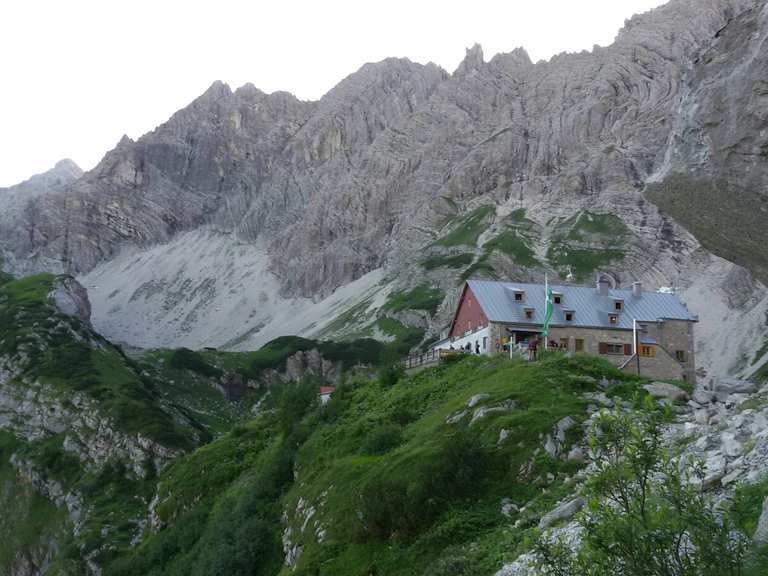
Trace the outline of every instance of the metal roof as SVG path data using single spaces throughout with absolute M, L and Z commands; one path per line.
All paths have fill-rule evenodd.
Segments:
M 698 321 L 698 317 L 691 313 L 675 293 L 642 292 L 640 297 L 633 296 L 632 290 L 608 289 L 607 295 L 601 295 L 596 287 L 550 284 L 551 291 L 562 295 L 561 304 L 555 304 L 550 326 L 602 327 L 616 329 L 633 329 L 633 318 L 640 322 L 656 322 L 662 320 L 677 320 Z M 489 321 L 513 324 L 543 325 L 546 299 L 544 284 L 529 284 L 475 280 L 469 280 L 467 284 L 476 297 Z M 523 302 L 513 300 L 515 292 L 524 292 Z M 615 310 L 615 300 L 623 300 L 622 311 Z M 533 309 L 533 318 L 525 319 L 525 309 Z M 565 321 L 565 311 L 573 312 L 573 321 Z M 618 314 L 617 323 L 609 323 L 610 314 Z

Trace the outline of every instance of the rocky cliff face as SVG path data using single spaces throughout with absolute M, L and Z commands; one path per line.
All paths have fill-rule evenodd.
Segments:
M 317 102 L 302 102 L 285 93 L 264 94 L 249 84 L 235 91 L 220 82 L 157 129 L 134 142 L 124 138 L 95 169 L 59 191 L 44 192 L 8 217 L 0 194 L 0 243 L 7 268 L 15 271 L 62 270 L 81 275 L 93 296 L 96 326 L 110 336 L 140 345 L 203 344 L 253 346 L 288 331 L 312 335 L 325 328 L 329 318 L 311 311 L 312 303 L 375 274 L 383 291 L 429 282 L 448 294 L 432 326 L 435 331 L 446 321 L 461 278 L 474 275 L 527 279 L 549 274 L 586 282 L 597 268 L 611 272 L 621 281 L 640 279 L 649 287 L 673 285 L 685 290 L 694 311 L 703 313 L 713 301 L 748 319 L 753 336 L 705 367 L 713 374 L 729 371 L 740 354 L 751 355 L 760 347 L 762 314 L 768 303 L 764 287 L 748 278 L 740 286 L 742 305 L 732 306 L 732 285 L 711 278 L 740 276 L 737 268 L 712 256 L 712 252 L 762 275 L 760 257 L 744 257 L 707 240 L 708 230 L 720 228 L 719 211 L 708 211 L 707 228 L 696 227 L 653 194 L 644 195 L 645 184 L 681 167 L 705 166 L 698 179 L 716 171 L 722 180 L 755 187 L 765 180 L 758 167 L 744 180 L 737 175 L 758 161 L 738 150 L 759 148 L 763 11 L 749 0 L 677 0 L 628 21 L 612 46 L 532 63 L 522 48 L 486 61 L 476 45 L 452 75 L 436 67 L 392 59 L 362 67 Z M 370 310 L 387 297 L 368 284 L 327 308 L 337 315 L 355 305 Z M 285 308 L 297 305 L 302 322 L 279 320 Z M 760 210 L 752 213 L 758 229 L 766 219 Z

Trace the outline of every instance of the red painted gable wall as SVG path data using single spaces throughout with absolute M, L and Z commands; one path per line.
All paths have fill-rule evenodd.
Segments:
M 451 331 L 450 338 L 463 336 L 469 330 L 473 331 L 488 324 L 488 321 L 471 289 L 467 286 L 463 292 Z

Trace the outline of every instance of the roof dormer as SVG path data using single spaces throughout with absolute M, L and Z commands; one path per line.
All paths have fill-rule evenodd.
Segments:
M 513 288 L 507 288 L 510 297 L 514 302 L 519 303 L 525 302 L 525 291 L 521 289 Z
M 559 305 L 563 304 L 563 294 L 559 292 L 554 292 L 554 290 L 552 294 L 553 298 L 553 303 L 557 305 Z

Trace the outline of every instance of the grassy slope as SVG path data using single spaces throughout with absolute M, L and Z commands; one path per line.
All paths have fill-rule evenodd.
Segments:
M 342 384 L 326 408 L 314 408 L 316 383 L 287 387 L 257 419 L 181 459 L 161 475 L 158 514 L 167 527 L 146 539 L 135 553 L 116 561 L 109 574 L 278 574 L 281 562 L 282 509 L 288 509 L 292 538 L 305 549 L 294 574 L 489 574 L 523 545 L 541 513 L 565 492 L 564 481 L 578 465 L 549 458 L 537 448 L 556 422 L 568 414 L 582 420 L 585 403 L 579 393 L 596 388 L 593 378 L 605 375 L 633 382 L 606 363 L 587 358 L 565 359 L 555 356 L 536 365 L 494 359 L 470 358 L 416 375 L 387 388 L 377 381 L 361 380 Z M 464 409 L 470 396 L 481 393 L 489 394 L 484 406 L 514 400 L 518 407 L 511 412 L 493 412 L 469 427 L 469 415 L 456 425 L 445 424 L 446 417 Z M 510 521 L 499 514 L 499 500 L 505 496 L 526 507 L 520 530 L 510 530 Z M 510 431 L 510 439 L 500 446 L 496 443 L 501 427 Z M 316 533 L 325 530 L 325 543 L 317 544 Z M 521 475 L 521 467 L 531 462 L 533 468 Z M 308 521 L 308 507 L 316 508 Z
M 114 346 L 94 333 L 79 320 L 61 315 L 46 299 L 56 280 L 52 275 L 41 275 L 3 283 L 0 287 L 0 354 L 13 360 L 19 371 L 9 384 L 23 389 L 41 383 L 46 386 L 47 401 L 71 408 L 72 393 L 80 393 L 95 401 L 102 416 L 109 418 L 114 429 L 129 435 L 139 433 L 169 448 L 192 449 L 202 439 L 210 437 L 202 425 L 189 416 L 184 408 L 164 400 L 160 384 Z M 21 442 L 13 447 L 15 453 L 32 464 L 37 472 L 47 479 L 58 482 L 67 492 L 80 494 L 89 511 L 78 541 L 64 541 L 57 567 L 76 574 L 82 553 L 98 549 L 127 547 L 146 516 L 146 508 L 154 489 L 154 467 L 147 461 L 146 479 L 131 478 L 122 462 L 112 462 L 99 470 L 86 470 L 75 454 L 64 449 L 65 432 L 48 436 L 32 442 Z M 50 525 L 55 526 L 59 513 L 51 513 Z M 36 526 L 31 519 L 25 527 Z
M 65 514 L 50 502 L 36 493 L 32 486 L 18 477 L 15 470 L 10 464 L 10 457 L 22 444 L 7 432 L 0 431 L 0 512 L 0 574 L 7 574 L 19 558 L 26 556 L 39 558 L 45 554 L 51 541 L 60 542 L 66 539 L 67 529 L 65 523 Z
M 478 238 L 485 229 L 485 225 L 489 217 L 495 213 L 495 207 L 488 205 L 478 207 L 478 208 L 466 215 L 453 222 L 452 229 L 446 234 L 434 242 L 434 246 L 448 247 L 461 246 L 475 246 Z
M 630 231 L 617 216 L 610 214 L 595 214 L 588 212 L 582 212 L 556 225 L 551 240 L 551 244 L 546 257 L 553 266 L 564 272 L 569 266 L 577 280 L 582 280 L 601 267 L 624 259 L 624 246 Z
M 746 189 L 738 190 L 724 182 L 712 182 L 696 180 L 684 174 L 673 174 L 660 183 L 649 186 L 645 195 L 661 209 L 687 228 L 701 243 L 705 248 L 717 255 L 748 268 L 763 282 L 768 282 L 768 254 L 764 246 L 764 239 L 768 234 L 768 219 L 765 215 L 766 199 L 760 192 Z
M 47 295 L 52 289 L 56 278 L 50 275 L 39 275 L 5 283 L 0 288 L 0 354 L 17 359 L 23 370 L 23 380 L 40 382 L 49 385 L 61 395 L 62 400 L 73 392 L 81 392 L 98 401 L 102 412 L 113 420 L 116 427 L 127 434 L 139 433 L 170 447 L 188 448 L 193 445 L 194 428 L 188 423 L 184 423 L 158 404 L 159 394 L 156 383 L 145 376 L 135 363 L 124 356 L 121 350 L 97 335 L 76 319 L 61 315 L 47 300 Z M 18 385 L 24 386 L 22 379 L 18 379 Z

